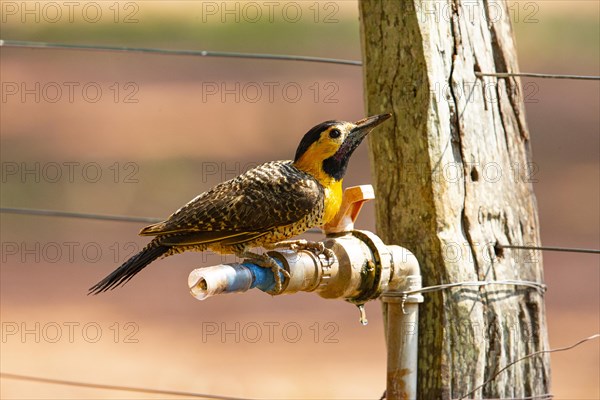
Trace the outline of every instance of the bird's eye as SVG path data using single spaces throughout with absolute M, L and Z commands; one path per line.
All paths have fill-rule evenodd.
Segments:
M 337 129 L 331 129 L 329 133 L 330 138 L 334 138 L 333 139 L 337 138 L 341 136 L 341 132 Z

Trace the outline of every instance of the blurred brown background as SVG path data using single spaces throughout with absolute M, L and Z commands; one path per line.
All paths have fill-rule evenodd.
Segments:
M 177 256 L 153 264 L 123 289 L 90 298 L 86 290 L 146 242 L 135 235 L 143 224 L 22 216 L 2 214 L 1 318 L 2 332 L 0 363 L 2 372 L 80 381 L 261 398 L 305 398 L 354 399 L 377 398 L 385 386 L 385 350 L 379 303 L 367 304 L 369 326 L 359 326 L 357 311 L 352 305 L 307 294 L 273 298 L 261 292 L 216 297 L 200 303 L 187 294 L 187 275 L 194 268 L 223 262 L 219 256 L 195 254 Z M 323 64 L 92 52 L 1 48 L 1 206 L 164 217 L 200 192 L 265 160 L 291 158 L 301 135 L 318 122 L 332 118 L 354 120 L 363 117 L 362 78 L 359 67 Z M 355 1 L 270 3 L 208 2 L 82 2 L 69 7 L 63 3 L 19 2 L 1 1 L 3 39 L 187 49 L 293 54 L 360 59 L 357 5 Z M 536 170 L 534 178 L 544 245 L 600 248 L 599 193 L 600 106 L 598 82 L 524 79 L 523 83 Z M 599 3 L 594 1 L 511 2 L 522 71 L 600 75 Z M 599 257 L 594 255 L 544 253 L 550 347 L 562 347 L 599 331 Z M 560 399 L 599 399 L 600 345 L 597 341 L 552 356 L 553 392 Z M 147 395 L 32 383 L 1 379 L 1 398 L 153 398 Z M 367 153 L 364 144 L 352 159 L 345 185 L 370 183 Z M 361 215 L 359 228 L 374 230 L 372 204 Z

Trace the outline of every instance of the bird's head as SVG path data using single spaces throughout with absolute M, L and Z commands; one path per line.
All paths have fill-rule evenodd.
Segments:
M 302 139 L 297 149 L 294 161 L 296 167 L 311 174 L 320 180 L 325 179 L 332 179 L 338 181 L 343 179 L 349 159 L 355 150 L 366 136 L 375 127 L 392 116 L 390 114 L 383 114 L 365 118 L 353 123 L 344 121 L 327 121 L 317 125 L 307 132 Z

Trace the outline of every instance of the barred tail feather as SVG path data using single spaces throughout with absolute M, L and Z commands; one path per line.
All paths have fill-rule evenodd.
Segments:
M 89 289 L 89 294 L 98 294 L 125 284 L 134 276 L 153 261 L 167 252 L 171 247 L 161 245 L 154 241 L 145 246 L 145 248 L 125 262 L 119 267 L 95 285 Z

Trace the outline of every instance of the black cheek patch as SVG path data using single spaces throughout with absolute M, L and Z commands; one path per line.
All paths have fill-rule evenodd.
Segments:
M 349 157 L 344 156 L 340 159 L 336 159 L 335 155 L 324 160 L 322 165 L 323 171 L 336 180 L 340 180 L 344 177 L 348 163 Z

